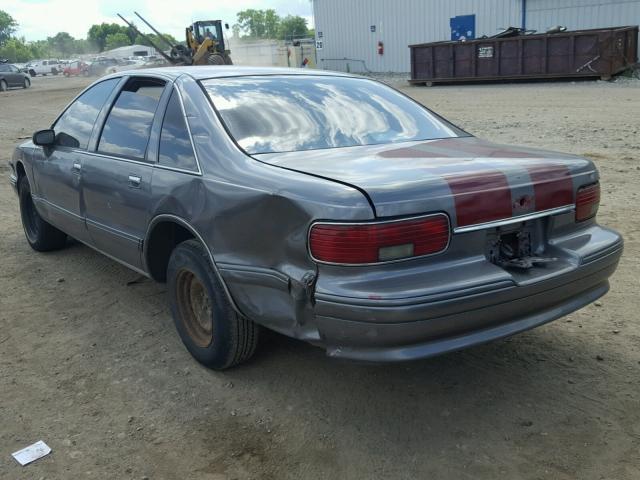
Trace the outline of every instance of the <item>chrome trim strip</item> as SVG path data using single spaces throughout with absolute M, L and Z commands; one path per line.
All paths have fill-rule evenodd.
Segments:
M 97 252 L 129 269 L 134 271 L 142 275 L 147 278 L 151 278 L 149 273 L 122 260 L 117 258 L 112 255 L 105 252 L 93 245 L 84 241 L 78 240 L 83 244 L 88 247 Z
M 526 221 L 548 216 L 556 215 L 570 212 L 575 210 L 575 204 L 564 206 L 523 215 L 500 220 L 482 223 L 461 227 L 457 227 L 452 230 L 454 234 L 470 232 L 489 228 L 493 228 Z
M 37 196 L 32 194 L 32 198 L 36 203 L 40 203 L 53 208 L 59 212 L 65 214 L 83 222 L 84 222 L 84 217 L 49 201 L 43 197 Z
M 131 163 L 157 169 L 160 169 L 178 172 L 193 175 L 202 176 L 202 172 L 197 172 L 192 170 L 188 170 L 166 166 L 164 166 L 154 162 L 144 161 L 135 160 L 124 157 L 114 156 L 102 153 L 84 150 L 78 150 L 78 152 L 92 156 L 104 158 Z
M 198 169 L 197 174 L 202 175 L 202 171 L 199 159 L 197 154 L 193 137 L 184 105 L 182 95 L 178 87 L 174 82 L 173 89 L 177 93 L 182 113 L 184 118 L 193 152 L 196 162 Z M 180 171 L 185 171 L 193 173 L 197 173 L 190 170 L 174 169 Z M 166 108 L 165 110 L 165 116 L 166 114 Z
M 85 221 L 89 227 L 89 225 L 110 234 L 118 237 L 124 240 L 137 244 L 139 248 L 142 240 L 132 235 L 109 226 L 100 223 L 88 218 L 85 218 Z
M 307 233 L 307 250 L 312 260 L 317 263 L 327 265 L 332 265 L 352 267 L 372 266 L 374 265 L 389 264 L 419 259 L 441 254 L 447 250 L 451 241 L 451 223 L 448 215 L 441 212 L 424 215 L 400 218 L 391 220 L 375 221 L 377 220 L 352 222 L 346 221 L 316 221 L 311 224 Z M 312 228 L 316 225 L 337 225 L 342 226 L 349 225 L 375 225 L 402 222 L 427 218 L 437 216 L 443 216 L 446 218 L 449 231 L 449 237 L 446 246 L 440 251 L 424 255 L 407 257 L 393 260 L 365 263 L 341 263 L 322 261 L 315 258 L 312 253 L 310 247 L 310 236 Z

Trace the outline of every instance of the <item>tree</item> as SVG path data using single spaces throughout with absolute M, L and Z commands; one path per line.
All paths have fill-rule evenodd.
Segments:
M 98 47 L 99 51 L 105 50 L 106 46 L 106 39 L 108 35 L 121 33 L 127 36 L 127 44 L 131 44 L 131 40 L 129 34 L 129 27 L 122 26 L 115 23 L 107 24 L 106 22 L 99 25 L 95 24 L 91 26 L 86 37 Z
M 280 17 L 276 14 L 275 10 L 271 9 L 267 9 L 264 13 L 264 38 L 276 38 L 281 21 Z
M 304 17 L 288 15 L 288 16 L 281 20 L 278 31 L 278 39 L 287 39 L 291 40 L 297 38 L 305 37 L 309 35 L 309 32 L 307 26 L 307 21 Z
M 75 40 L 69 33 L 65 32 L 59 32 L 53 37 L 48 37 L 47 41 L 51 47 L 63 57 L 68 57 L 70 54 L 75 52 Z
M 2 46 L 12 35 L 15 32 L 18 25 L 16 21 L 6 12 L 0 9 L 0 46 Z
M 146 37 L 150 38 L 153 43 L 162 50 L 168 50 L 169 46 L 161 39 L 157 35 L 153 34 L 145 34 Z M 151 43 L 142 35 L 139 35 L 135 37 L 133 44 L 139 45 L 143 45 L 152 47 Z M 180 43 L 170 34 L 163 33 L 163 36 L 169 40 L 173 45 Z
M 117 33 L 112 33 L 107 35 L 105 39 L 105 49 L 108 50 L 130 45 L 130 39 L 126 33 L 119 32 Z
M 262 10 L 250 9 L 237 12 L 237 23 L 233 26 L 234 34 L 239 36 L 240 32 L 244 32 L 246 36 L 253 38 L 266 38 L 273 39 L 278 37 L 278 33 L 281 23 L 281 19 L 273 9 Z

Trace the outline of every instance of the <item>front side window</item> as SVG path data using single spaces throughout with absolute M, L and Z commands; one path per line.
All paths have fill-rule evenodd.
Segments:
M 185 118 L 183 114 L 178 94 L 174 89 L 171 95 L 166 111 L 162 126 L 159 151 L 159 161 L 160 165 L 187 170 L 197 171 L 197 165 Z
M 114 78 L 98 83 L 85 92 L 73 102 L 57 121 L 53 128 L 56 134 L 56 145 L 78 148 L 87 148 L 92 132 L 96 120 L 100 111 L 119 80 Z
M 234 139 L 246 151 L 252 154 L 295 151 L 424 140 L 462 136 L 467 134 L 395 90 L 377 82 L 365 79 L 346 77 L 289 75 L 291 76 L 251 76 L 232 78 L 209 79 L 203 82 L 206 91 Z
M 150 135 L 151 128 L 160 97 L 164 88 L 164 81 L 153 79 L 135 78 L 128 81 L 120 93 L 106 120 L 98 147 L 99 152 L 138 159 L 144 159 Z

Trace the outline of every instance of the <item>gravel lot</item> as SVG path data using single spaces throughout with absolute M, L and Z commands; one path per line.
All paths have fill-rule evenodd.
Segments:
M 252 363 L 224 373 L 209 372 L 192 360 L 174 331 L 163 286 L 150 281 L 79 244 L 46 255 L 29 250 L 20 225 L 16 198 L 9 186 L 5 161 L 0 162 L 0 363 L 0 478 L 263 479 L 359 478 L 552 479 L 640 479 L 640 348 L 639 299 L 640 81 L 624 80 L 617 82 L 546 83 L 483 86 L 409 87 L 401 83 L 403 90 L 472 133 L 496 141 L 562 150 L 589 156 L 596 161 L 602 173 L 603 195 L 599 221 L 624 233 L 627 248 L 609 294 L 601 301 L 552 324 L 507 340 L 426 361 L 399 365 L 366 366 L 330 360 L 317 348 L 273 334 L 266 337 Z M 0 93 L 0 158 L 8 159 L 15 144 L 47 124 L 89 79 L 35 78 L 31 89 Z M 42 438 L 54 449 L 51 455 L 21 468 L 9 454 Z

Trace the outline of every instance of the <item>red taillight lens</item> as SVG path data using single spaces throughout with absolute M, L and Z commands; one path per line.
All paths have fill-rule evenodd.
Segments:
M 590 218 L 596 215 L 599 206 L 600 196 L 600 187 L 599 182 L 591 185 L 580 187 L 577 192 L 576 199 L 576 204 L 575 217 L 576 221 L 582 221 Z
M 343 264 L 362 264 L 383 262 L 437 253 L 445 250 L 449 242 L 450 229 L 448 217 L 442 213 L 416 219 L 368 224 L 339 224 L 317 223 L 312 226 L 309 238 L 309 247 L 312 256 L 316 261 Z

